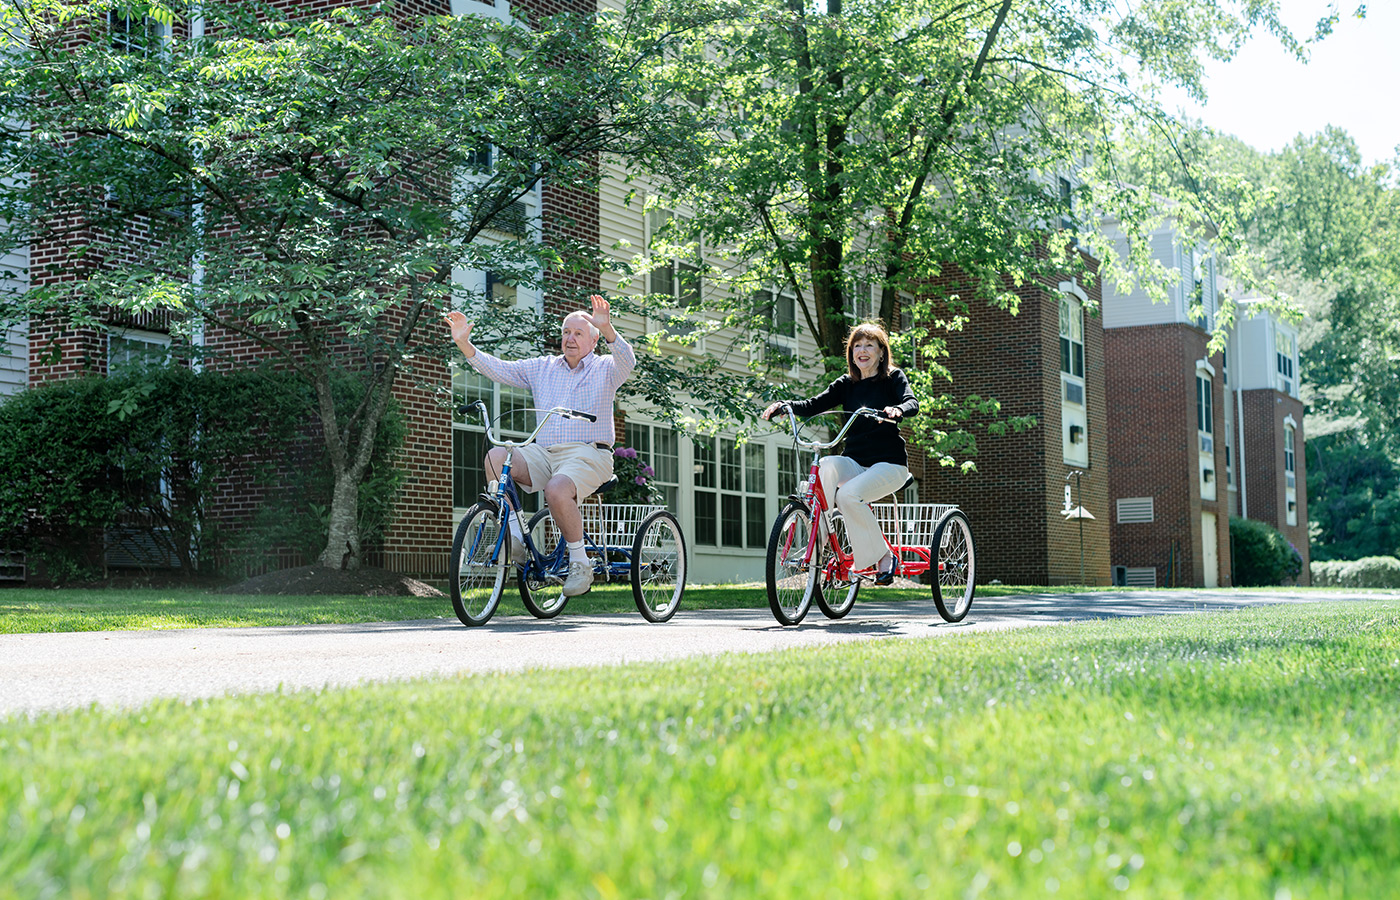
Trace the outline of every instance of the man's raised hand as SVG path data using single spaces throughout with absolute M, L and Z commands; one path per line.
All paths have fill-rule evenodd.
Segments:
M 475 357 L 476 349 L 470 340 L 470 334 L 474 325 L 459 311 L 453 311 L 443 315 L 450 327 L 452 339 L 467 358 Z

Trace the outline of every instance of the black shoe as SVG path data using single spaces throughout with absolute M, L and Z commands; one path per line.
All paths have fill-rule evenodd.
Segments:
M 891 585 L 898 572 L 898 565 L 896 562 L 889 571 L 878 571 L 874 580 L 875 584 L 884 586 Z

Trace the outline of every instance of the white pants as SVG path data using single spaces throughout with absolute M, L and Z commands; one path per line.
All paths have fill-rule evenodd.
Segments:
M 908 478 L 907 466 L 881 462 L 867 468 L 844 456 L 823 457 L 819 462 L 819 472 L 828 506 L 841 512 L 851 544 L 854 568 L 861 569 L 875 565 L 889 549 L 874 512 L 868 504 L 884 497 L 899 489 Z

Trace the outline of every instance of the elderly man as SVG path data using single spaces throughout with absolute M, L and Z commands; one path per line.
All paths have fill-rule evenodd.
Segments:
M 470 341 L 472 325 L 460 311 L 447 314 L 453 340 L 476 371 L 495 382 L 531 390 L 537 408 L 563 407 L 596 415 L 596 422 L 553 418 L 542 428 L 535 443 L 515 450 L 511 475 L 518 486 L 530 492 L 542 489 L 555 522 L 569 549 L 570 566 L 562 591 L 566 597 L 586 593 L 592 586 L 593 570 L 584 550 L 582 518 L 577 504 L 612 477 L 614 428 L 613 407 L 616 391 L 636 367 L 634 351 L 611 324 L 609 303 L 602 296 L 592 295 L 592 312 L 574 311 L 563 318 L 560 355 L 508 362 L 477 349 Z M 498 446 L 489 451 L 483 464 L 490 478 L 498 477 L 507 451 Z M 511 559 L 518 562 L 525 554 L 519 523 L 511 516 Z M 594 352 L 601 334 L 612 353 L 601 357 Z

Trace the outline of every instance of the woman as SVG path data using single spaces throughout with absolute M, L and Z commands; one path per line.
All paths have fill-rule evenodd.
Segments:
M 818 466 L 828 506 L 840 510 L 850 538 L 855 571 L 876 567 L 876 584 L 891 584 L 898 567 L 869 503 L 899 489 L 908 478 L 906 447 L 897 424 L 862 416 L 847 432 L 843 456 L 822 457 Z M 796 415 L 807 417 L 841 406 L 848 413 L 865 406 L 879 410 L 891 420 L 917 414 L 919 406 L 902 371 L 891 366 L 888 334 L 878 324 L 864 323 L 852 328 L 846 343 L 848 373 L 837 378 L 821 395 L 789 403 Z M 763 410 L 762 418 L 769 421 L 784 405 L 780 401 Z

